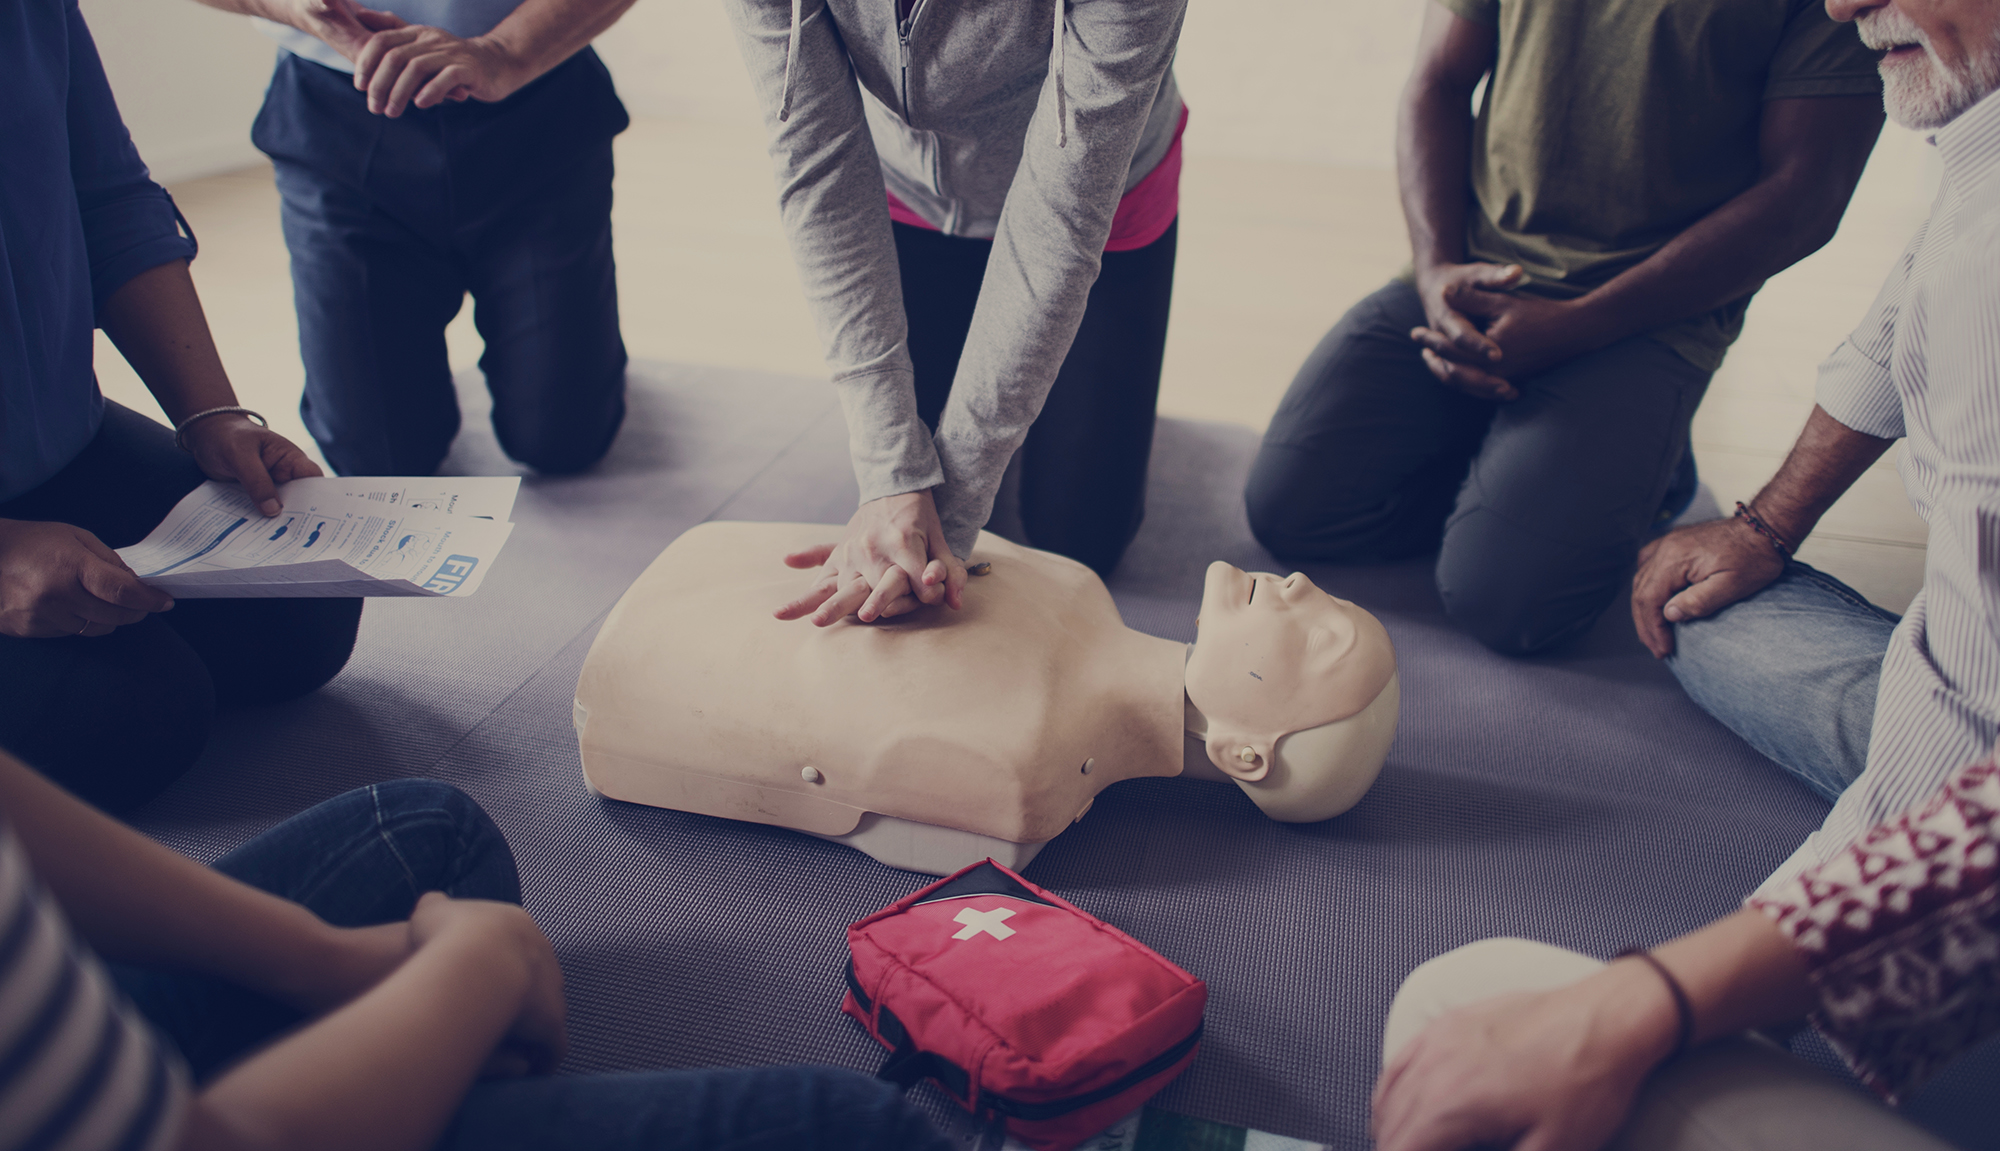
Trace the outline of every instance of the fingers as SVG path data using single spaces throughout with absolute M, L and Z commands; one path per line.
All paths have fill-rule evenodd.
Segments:
M 952 610 L 962 609 L 964 592 L 969 579 L 967 565 L 962 560 L 954 554 L 946 559 L 945 602 Z
M 784 560 L 787 566 L 797 569 L 810 569 L 825 565 L 837 545 L 828 542 L 785 555 Z
M 1420 351 L 1425 364 L 1440 381 L 1477 398 L 1495 401 L 1510 401 L 1519 398 L 1519 390 L 1503 378 L 1462 363 L 1456 363 L 1445 359 L 1426 346 Z
M 231 443 L 226 465 L 231 474 L 228 478 L 234 479 L 243 489 L 245 493 L 266 517 L 276 516 L 283 508 L 276 489 L 276 483 L 267 468 L 263 454 L 263 444 L 255 440 L 247 442 L 239 440 Z
M 865 601 L 856 613 L 861 622 L 868 623 L 880 617 L 886 607 L 900 599 L 908 598 L 911 592 L 909 575 L 900 567 L 889 567 L 875 584 Z M 933 597 L 939 594 L 936 590 L 932 590 Z
M 447 66 L 430 78 L 414 96 L 410 102 L 419 108 L 431 108 L 450 98 L 454 92 L 470 92 L 470 87 L 478 78 L 472 69 L 464 64 L 454 63 Z M 414 68 L 405 74 L 413 73 Z
M 1457 300 L 1447 292 L 1447 305 L 1432 319 L 1436 332 L 1447 345 L 1456 349 L 1465 357 L 1482 362 L 1498 361 L 1503 350 L 1475 324 L 1457 309 Z
M 295 479 L 320 476 L 324 474 L 320 466 L 299 448 L 288 440 L 273 433 L 266 438 L 261 451 L 272 479 L 280 485 Z
M 902 579 L 898 594 L 913 594 L 926 603 L 937 603 L 943 596 L 942 588 L 925 580 L 924 575 L 931 561 L 928 546 L 931 541 L 924 536 L 905 536 L 896 543 L 884 558 L 892 571 Z M 889 572 L 885 571 L 883 576 L 875 581 L 879 584 L 887 580 Z
M 829 626 L 858 611 L 867 600 L 871 592 L 871 588 L 865 579 L 858 578 L 858 573 L 854 573 L 854 577 L 846 579 L 811 617 L 812 622 L 819 627 Z
M 1656 541 L 1642 551 L 1634 578 L 1631 611 L 1636 633 L 1643 644 L 1655 658 L 1664 658 L 1674 651 L 1673 632 L 1664 615 L 1665 604 L 1689 583 L 1676 567 L 1665 560 L 1660 551 L 1662 541 Z
M 1759 589 L 1762 584 L 1731 568 L 1694 583 L 1667 600 L 1661 612 L 1664 619 L 1676 623 L 1708 617 Z
M 816 582 L 802 595 L 778 608 L 774 613 L 774 618 L 787 621 L 799 619 L 811 614 L 833 595 L 839 586 L 838 572 L 831 572 Z
M 122 562 L 109 563 L 93 558 L 85 561 L 78 583 L 98 604 L 85 604 L 79 613 L 94 621 L 119 626 L 137 622 L 148 614 L 170 609 L 175 601 L 168 594 L 145 584 Z
M 1520 284 L 1524 275 L 1524 269 L 1518 264 L 1499 265 L 1489 264 L 1472 265 L 1474 270 L 1468 279 L 1482 288 L 1494 291 L 1503 291 L 1510 290 Z
M 426 51 L 413 47 L 399 69 L 392 69 L 389 65 L 397 59 L 393 51 L 385 60 L 385 67 L 371 80 L 370 91 L 371 101 L 380 95 L 382 114 L 390 118 L 397 118 L 411 105 L 418 92 L 443 71 L 449 71 L 449 57 L 438 51 Z
M 364 27 L 372 31 L 383 31 L 407 27 L 408 23 L 400 17 L 390 12 L 357 6 L 353 6 L 354 18 Z

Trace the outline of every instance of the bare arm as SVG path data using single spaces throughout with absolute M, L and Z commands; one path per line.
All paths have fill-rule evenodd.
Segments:
M 1834 236 L 1879 134 L 1884 116 L 1879 96 L 1786 98 L 1766 102 L 1760 129 L 1760 173 L 1756 183 L 1685 229 L 1652 255 L 1583 297 L 1581 315 L 1599 346 L 1706 312 L 1755 290 L 1770 277 L 1818 250 Z
M 525 0 L 485 35 L 462 39 L 434 27 L 411 25 L 384 30 L 367 41 L 355 57 L 355 86 L 367 91 L 370 110 L 393 117 L 411 105 L 426 109 L 447 100 L 501 101 L 571 57 L 616 22 L 635 0 Z
M 1485 340 L 1502 351 L 1500 357 L 1444 327 L 1415 333 L 1434 372 L 1450 383 L 1497 398 L 1513 398 L 1507 379 L 1529 375 L 1587 351 L 1705 312 L 1752 292 L 1767 279 L 1823 246 L 1836 230 L 1879 133 L 1884 115 L 1875 97 L 1816 97 L 1766 101 L 1760 127 L 1760 172 L 1756 183 L 1689 226 L 1648 258 L 1579 298 L 1559 301 L 1495 290 L 1512 287 L 1518 276 L 1452 284 L 1450 300 L 1458 312 L 1484 320 Z
M 98 952 L 114 960 L 212 974 L 311 1011 L 345 1000 L 390 970 L 408 952 L 403 933 L 334 929 L 304 908 L 238 882 L 178 854 L 85 805 L 8 756 L 0 752 L 0 805 L 43 881 L 61 903 L 71 924 Z
M 1547 1151 L 1595 1151 L 1622 1125 L 1642 1081 L 1672 1051 L 1679 1023 L 1674 1001 L 1658 974 L 1641 961 L 1625 959 L 1573 985 L 1549 992 L 1502 996 L 1440 1016 L 1392 1058 L 1376 1087 L 1372 1125 L 1381 1151 L 1451 1151 L 1478 1146 L 1531 1146 Z M 1693 1045 L 1746 1030 L 1799 1020 L 1815 1002 L 1805 964 L 1787 938 L 1758 910 L 1742 910 L 1652 951 L 1684 988 L 1694 1009 Z
M 334 1151 L 362 1147 L 384 1151 L 420 1151 L 433 1145 L 498 1043 L 509 1038 L 529 1044 L 534 1055 L 516 1070 L 552 1071 L 563 1049 L 561 977 L 548 943 L 524 912 L 508 904 L 456 901 L 432 892 L 421 901 L 408 926 L 415 953 L 383 981 L 342 1008 L 252 1056 L 207 1086 L 192 1109 L 181 1146 L 186 1151 Z
M 221 362 L 185 260 L 173 260 L 133 277 L 108 299 L 99 321 L 106 332 L 176 425 L 195 413 L 239 403 Z M 240 414 L 228 413 L 204 417 L 185 429 L 184 442 L 209 477 L 238 482 L 268 516 L 280 510 L 275 485 L 300 477 L 321 475 L 321 469 L 294 444 Z
M 1759 591 L 1781 575 L 1785 558 L 1744 520 L 1733 518 L 1682 528 L 1650 544 L 1641 552 L 1633 589 L 1632 614 L 1640 639 L 1657 658 L 1673 652 L 1672 623 L 1706 617 Z M 1816 405 L 1782 467 L 1750 503 L 1752 511 L 1796 550 L 1836 500 L 1894 443 L 1844 426 Z
M 523 910 L 510 905 L 426 895 L 409 922 L 354 930 L 332 928 L 303 908 L 194 863 L 102 815 L 0 753 L 0 806 L 34 865 L 78 932 L 109 958 L 216 976 L 291 1003 L 310 1013 L 331 1012 L 248 1059 L 209 1085 L 196 1100 L 181 1145 L 191 1151 L 316 1151 L 358 1147 L 417 1150 L 431 1145 L 480 1069 L 551 1069 L 563 1050 L 561 974 L 548 943 Z
M 1399 191 L 1411 244 L 1415 278 L 1431 329 L 1453 344 L 1469 362 L 1495 358 L 1500 352 L 1476 322 L 1456 308 L 1455 297 L 1465 284 L 1482 283 L 1503 287 L 1514 279 L 1496 264 L 1466 264 L 1466 218 L 1471 200 L 1470 163 L 1474 121 L 1470 98 L 1497 58 L 1497 29 L 1465 19 L 1439 4 L 1427 6 L 1416 60 L 1399 104 L 1396 141 Z

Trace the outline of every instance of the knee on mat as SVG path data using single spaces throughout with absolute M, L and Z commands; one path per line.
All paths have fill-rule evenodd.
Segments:
M 246 658 L 220 658 L 210 666 L 217 701 L 224 706 L 260 706 L 298 698 L 325 686 L 345 667 L 354 651 L 364 600 L 357 598 L 250 601 L 229 601 L 241 611 L 252 612 L 261 607 L 267 620 L 245 619 L 238 625 L 282 641 L 282 654 L 241 652 Z
M 34 641 L 118 645 L 117 658 L 93 659 L 87 687 L 66 676 L 54 680 L 55 696 L 41 701 L 14 699 L 33 720 L 8 738 L 8 750 L 67 790 L 105 811 L 125 813 L 153 799 L 194 765 L 209 739 L 215 711 L 213 685 L 200 663 L 162 627 L 146 622 L 122 634 L 81 641 Z M 100 651 L 89 654 L 101 657 L 115 653 Z
M 626 406 L 621 397 L 603 419 L 593 419 L 587 425 L 577 418 L 510 421 L 507 427 L 495 426 L 496 435 L 508 457 L 544 476 L 574 475 L 592 468 L 607 455 L 625 418 Z
M 1351 512 L 1307 500 L 1300 493 L 1324 487 L 1323 480 L 1309 478 L 1298 468 L 1291 466 L 1290 453 L 1268 447 L 1261 449 L 1245 487 L 1245 510 L 1254 539 L 1273 555 L 1288 560 L 1339 563 L 1372 563 L 1401 558 L 1375 540 L 1362 540 L 1340 526 L 1341 518 Z
M 489 814 L 472 797 L 450 783 L 430 779 L 396 779 L 377 784 L 371 789 L 379 820 L 385 832 L 393 836 L 398 853 L 418 891 L 441 890 L 456 898 L 475 898 L 517 903 L 521 901 L 518 874 L 509 844 Z
M 1520 657 L 1541 653 L 1586 631 L 1602 612 L 1581 610 L 1574 605 L 1553 602 L 1534 588 L 1508 583 L 1498 578 L 1464 581 L 1449 579 L 1440 571 L 1437 587 L 1447 615 L 1457 626 L 1499 654 Z

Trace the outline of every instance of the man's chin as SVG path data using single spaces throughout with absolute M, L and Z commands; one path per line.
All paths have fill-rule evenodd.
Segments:
M 1880 69 L 1884 87 L 1884 107 L 1889 118 L 1904 128 L 1921 131 L 1941 128 L 1968 110 L 1998 85 L 1990 82 L 1988 74 L 2000 71 L 2000 61 L 1993 62 L 1971 75 L 1959 75 L 1948 72 L 1927 52 L 1895 53 L 1882 59 Z

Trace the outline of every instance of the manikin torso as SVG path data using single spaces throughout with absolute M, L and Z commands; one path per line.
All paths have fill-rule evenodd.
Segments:
M 711 523 L 690 530 L 666 550 L 616 605 L 592 647 L 578 686 L 576 719 L 587 781 L 611 798 L 772 824 L 843 840 L 897 866 L 936 871 L 991 855 L 1016 864 L 1081 816 L 1101 789 L 1123 779 L 1188 773 L 1237 783 L 1277 819 L 1321 819 L 1353 805 L 1378 771 L 1396 722 L 1393 653 L 1374 618 L 1311 587 L 1214 565 L 1203 615 L 1216 617 L 1194 649 L 1125 628 L 1103 582 L 1082 565 L 983 533 L 971 559 L 992 568 L 970 582 L 960 612 L 932 607 L 873 625 L 847 620 L 824 629 L 773 618 L 772 607 L 796 595 L 804 578 L 779 557 L 829 537 L 826 525 Z M 1287 681 L 1265 664 L 1323 663 L 1292 683 L 1312 700 L 1266 700 Z M 1271 625 L 1287 594 L 1332 628 Z M 1263 662 L 1241 682 L 1262 695 L 1232 698 L 1243 659 Z M 1219 602 L 1242 594 L 1245 613 L 1222 620 Z

